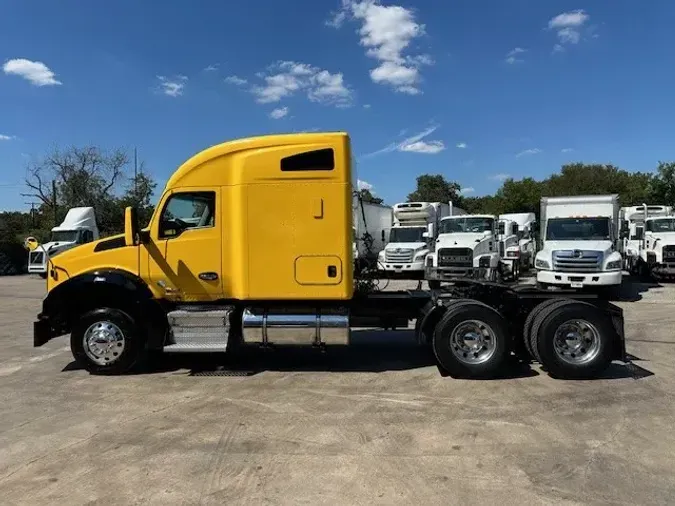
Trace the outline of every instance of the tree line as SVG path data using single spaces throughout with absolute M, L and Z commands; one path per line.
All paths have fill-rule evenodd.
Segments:
M 153 211 L 153 195 L 157 185 L 143 163 L 132 163 L 132 154 L 122 149 L 107 150 L 94 146 L 54 149 L 27 167 L 25 180 L 26 190 L 23 195 L 33 200 L 35 207 L 29 212 L 0 212 L 0 242 L 19 244 L 28 236 L 34 236 L 41 242 L 48 241 L 51 228 L 61 222 L 70 207 L 94 206 L 100 234 L 106 236 L 122 232 L 124 225 L 124 207 L 132 205 L 138 209 L 141 223 L 148 223 Z M 505 180 L 495 194 L 478 197 L 464 195 L 460 184 L 440 174 L 427 174 L 417 177 L 415 190 L 406 196 L 408 201 L 452 201 L 454 205 L 473 213 L 499 214 L 513 212 L 538 212 L 541 196 L 551 196 L 619 193 L 621 206 L 638 205 L 643 203 L 675 205 L 675 162 L 660 162 L 654 172 L 633 172 L 611 165 L 575 163 L 562 166 L 560 171 L 542 180 L 530 178 Z M 363 200 L 380 203 L 384 200 L 365 189 L 360 192 Z
M 539 214 L 541 197 L 585 195 L 592 194 L 618 194 L 622 206 L 631 206 L 645 203 L 675 206 L 675 162 L 659 162 L 654 172 L 632 172 L 612 165 L 575 163 L 563 165 L 560 171 L 542 180 L 536 180 L 530 177 L 517 180 L 512 178 L 506 179 L 494 195 L 475 197 L 463 195 L 459 183 L 447 180 L 442 174 L 427 174 L 417 177 L 415 190 L 407 195 L 407 201 L 449 202 L 471 213 L 499 214 L 521 212 L 533 212 Z M 374 197 L 368 190 L 361 190 L 362 199 L 380 203 L 384 201 L 380 198 Z

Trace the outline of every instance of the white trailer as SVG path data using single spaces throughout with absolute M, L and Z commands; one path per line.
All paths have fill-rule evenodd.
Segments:
M 353 252 L 356 271 L 360 272 L 363 268 L 376 264 L 379 252 L 385 247 L 387 235 L 393 224 L 393 209 L 389 206 L 364 201 L 357 196 L 353 202 Z
M 504 239 L 514 235 L 517 237 L 517 245 L 511 244 L 505 245 L 505 255 L 502 255 L 504 261 L 510 265 L 512 273 L 515 266 L 517 272 L 526 271 L 534 267 L 534 261 L 537 250 L 536 225 L 536 218 L 535 213 L 508 213 L 499 215 L 500 225 L 500 239 Z M 502 222 L 504 227 L 504 232 L 502 232 Z M 510 231 L 508 224 L 511 224 Z
M 395 204 L 393 208 L 394 218 L 394 223 L 391 229 L 388 243 L 378 256 L 378 270 L 385 274 L 393 274 L 411 278 L 418 278 L 423 276 L 426 256 L 433 247 L 442 217 L 450 215 L 450 204 L 438 202 L 407 202 Z
M 581 288 L 588 286 L 618 288 L 622 281 L 622 264 L 619 215 L 620 209 L 618 194 L 559 197 L 543 197 L 541 201 L 540 228 L 542 249 L 536 254 L 535 263 L 538 284 L 543 287 L 554 286 Z
M 29 252 L 28 265 L 28 272 L 46 277 L 48 266 L 48 259 L 62 252 L 83 244 L 99 239 L 99 232 L 96 222 L 94 209 L 90 207 L 77 207 L 69 210 L 63 222 L 58 226 L 52 228 L 50 241 L 44 244 L 36 246 Z M 26 242 L 32 242 L 30 237 Z
M 624 243 L 624 259 L 626 268 L 632 273 L 647 277 L 675 277 L 675 215 L 671 206 L 642 204 L 642 206 L 634 206 L 621 209 L 622 225 L 622 236 Z

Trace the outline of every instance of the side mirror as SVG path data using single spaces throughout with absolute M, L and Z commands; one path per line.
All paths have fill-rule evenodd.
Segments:
M 384 229 L 382 229 L 381 232 L 381 239 L 383 243 L 385 242 L 386 238 L 386 234 Z
M 133 246 L 137 245 L 139 241 L 138 232 L 138 225 L 137 212 L 134 207 L 126 207 L 124 216 L 125 220 L 124 232 L 125 246 Z
M 429 223 L 427 227 L 427 233 L 429 238 L 433 238 L 435 234 L 434 224 L 433 223 Z
M 424 232 L 422 235 L 423 238 L 428 240 L 429 239 L 432 237 L 430 236 L 429 232 Z

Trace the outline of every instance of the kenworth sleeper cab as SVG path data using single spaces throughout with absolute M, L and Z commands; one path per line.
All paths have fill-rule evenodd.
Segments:
M 622 309 L 595 296 L 568 291 L 546 292 L 531 286 L 511 287 L 485 281 L 461 280 L 443 290 L 384 292 L 357 289 L 352 266 L 352 171 L 349 135 L 340 132 L 275 135 L 241 139 L 210 147 L 186 161 L 169 179 L 147 228 L 139 229 L 134 208 L 125 209 L 125 233 L 81 246 L 50 259 L 46 295 L 33 330 L 34 346 L 41 346 L 57 336 L 69 334 L 73 358 L 91 373 L 119 374 L 138 366 L 147 351 L 212 353 L 225 352 L 234 361 L 241 346 L 271 347 L 297 344 L 320 348 L 349 344 L 351 327 L 402 327 L 415 320 L 418 343 L 431 345 L 440 367 L 453 376 L 476 377 L 495 376 L 512 353 L 538 361 L 555 377 L 595 377 L 614 359 L 626 361 Z

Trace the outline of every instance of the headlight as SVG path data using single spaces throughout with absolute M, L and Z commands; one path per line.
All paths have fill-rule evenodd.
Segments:
M 507 257 L 512 258 L 517 258 L 519 255 L 519 251 L 515 250 L 516 251 L 507 251 Z
M 607 263 L 606 268 L 608 270 L 620 270 L 622 267 L 622 263 L 621 259 L 616 261 L 611 261 Z
M 535 266 L 536 268 L 545 269 L 550 269 L 550 265 L 547 261 L 539 259 L 536 259 L 535 262 Z
M 384 251 L 380 251 L 378 254 L 378 259 L 380 260 L 384 260 L 385 256 L 385 252 Z
M 427 254 L 427 253 L 422 252 L 424 253 L 418 253 L 414 258 L 414 262 L 424 261 L 424 259 Z
M 479 267 L 482 268 L 489 268 L 490 266 L 490 257 L 488 256 L 484 256 L 479 259 Z

